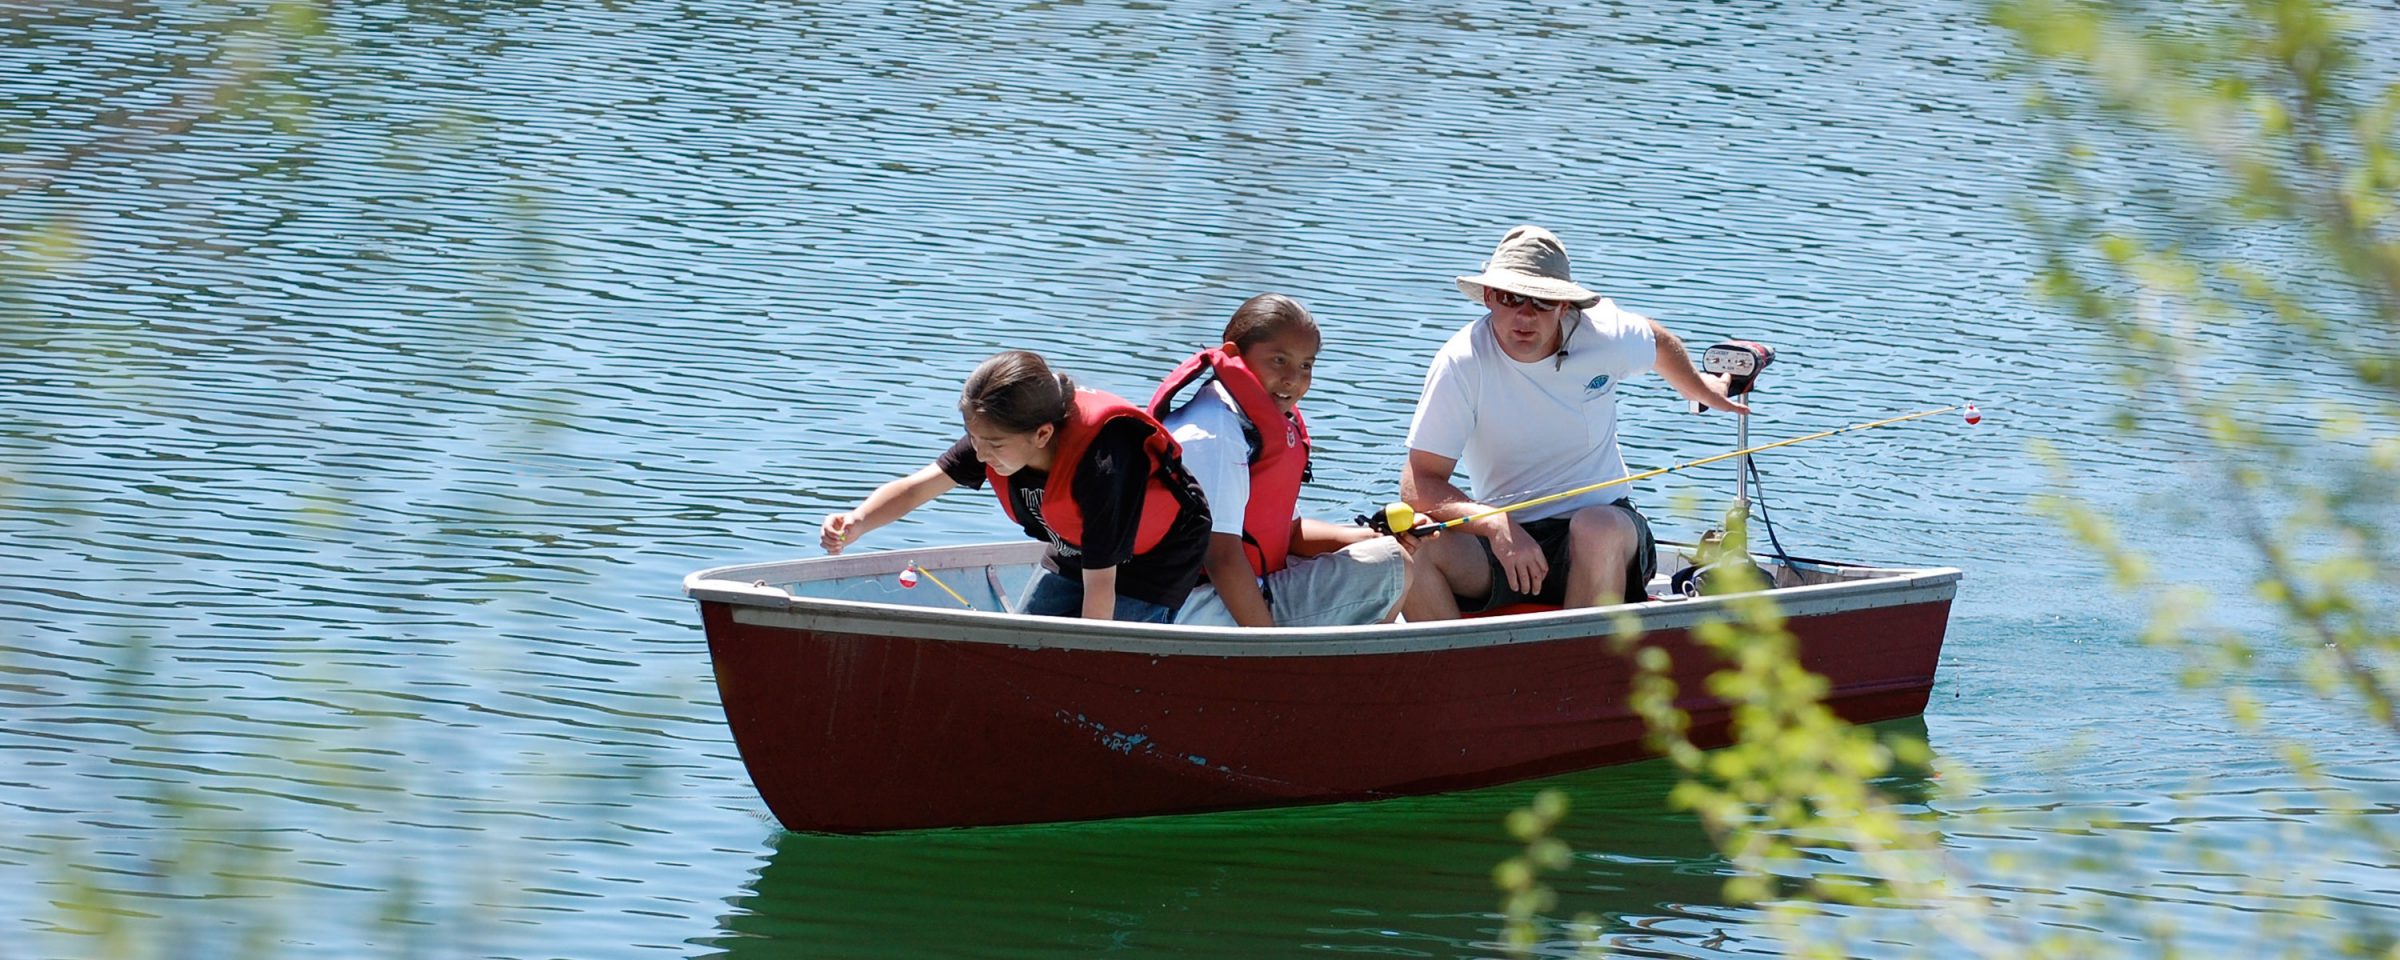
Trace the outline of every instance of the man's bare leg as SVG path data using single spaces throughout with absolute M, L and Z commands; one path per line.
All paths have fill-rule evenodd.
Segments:
M 1568 607 L 1587 607 L 1621 603 L 1625 598 L 1627 569 L 1640 540 L 1639 528 L 1633 517 L 1624 510 L 1611 504 L 1582 508 L 1572 515 L 1569 526 L 1570 577 L 1565 589 L 1564 605 Z
M 1458 619 L 1461 613 L 1456 597 L 1488 597 L 1493 587 L 1489 562 L 1478 537 L 1454 530 L 1422 540 L 1418 545 L 1412 565 L 1412 579 L 1403 598 L 1402 615 L 1411 622 Z

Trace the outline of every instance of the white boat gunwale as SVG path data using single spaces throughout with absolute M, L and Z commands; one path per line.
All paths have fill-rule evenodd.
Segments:
M 1274 657 L 1400 654 L 1613 636 L 1623 615 L 1635 616 L 1644 632 L 1686 629 L 1705 621 L 1730 619 L 1733 596 L 1664 600 L 1451 621 L 1306 628 L 1237 628 L 1093 621 L 795 595 L 777 584 L 859 577 L 893 576 L 920 560 L 933 570 L 1024 564 L 1038 559 L 1042 544 L 1028 541 L 878 551 L 870 553 L 722 566 L 687 575 L 683 590 L 696 602 L 729 604 L 735 623 L 773 629 L 1008 646 L 1021 649 L 1059 649 L 1155 656 Z M 1886 568 L 1792 558 L 1795 566 L 1839 572 L 1843 580 L 1782 587 L 1770 591 L 1787 619 L 1952 600 L 1963 572 L 1953 567 Z M 1684 546 L 1661 542 L 1662 551 Z

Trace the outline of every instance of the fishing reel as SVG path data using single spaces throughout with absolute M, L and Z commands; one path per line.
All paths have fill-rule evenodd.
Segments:
M 1418 537 L 1427 536 L 1439 530 L 1443 525 L 1429 517 L 1420 517 L 1410 505 L 1401 501 L 1395 501 L 1372 513 L 1356 516 L 1354 522 L 1368 528 L 1378 534 L 1389 536 L 1398 533 Z
M 1739 397 L 1750 392 L 1755 386 L 1758 377 L 1774 358 L 1775 352 L 1772 347 L 1758 342 L 1742 340 L 1727 340 L 1711 346 L 1702 353 L 1702 373 L 1725 378 L 1725 395 L 1730 398 Z M 1709 408 L 1694 400 L 1690 406 L 1693 413 L 1706 413 Z

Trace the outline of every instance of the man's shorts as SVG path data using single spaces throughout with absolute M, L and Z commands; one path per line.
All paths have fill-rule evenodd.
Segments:
M 1270 612 L 1279 627 L 1311 627 L 1378 623 L 1390 617 L 1401 602 L 1405 585 L 1404 555 L 1394 537 L 1380 537 L 1317 556 L 1290 558 L 1285 568 L 1265 577 Z M 1203 583 L 1195 588 L 1173 622 L 1180 624 L 1228 627 L 1238 625 L 1211 584 Z
M 1491 595 L 1480 603 L 1471 598 L 1459 597 L 1461 611 L 1470 613 L 1487 611 L 1522 602 L 1556 605 L 1564 604 L 1564 590 L 1572 563 L 1567 546 L 1571 515 L 1544 519 L 1522 524 L 1540 547 L 1550 568 L 1538 594 L 1524 594 L 1513 589 L 1487 538 L 1476 537 L 1489 562 L 1493 587 Z M 1637 547 L 1627 564 L 1624 602 L 1647 601 L 1647 583 L 1656 573 L 1656 543 L 1647 518 L 1627 499 L 1619 499 L 1608 505 L 1625 510 L 1637 525 Z

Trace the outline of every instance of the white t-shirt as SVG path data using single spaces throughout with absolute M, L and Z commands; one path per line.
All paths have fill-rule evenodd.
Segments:
M 1182 447 L 1182 461 L 1209 500 L 1211 532 L 1242 536 L 1250 488 L 1249 446 L 1242 427 L 1249 422 L 1225 388 L 1212 377 L 1203 383 L 1190 400 L 1161 421 Z
M 1617 440 L 1617 395 L 1625 378 L 1652 368 L 1657 351 L 1649 319 L 1621 309 L 1606 299 L 1573 315 L 1564 355 L 1521 364 L 1501 350 L 1487 317 L 1463 328 L 1440 349 L 1429 368 L 1406 441 L 1408 447 L 1456 460 L 1470 479 L 1469 494 L 1479 502 L 1497 507 L 1628 475 Z M 1518 515 L 1521 522 L 1554 517 L 1627 496 L 1629 490 L 1613 487 L 1527 509 Z

